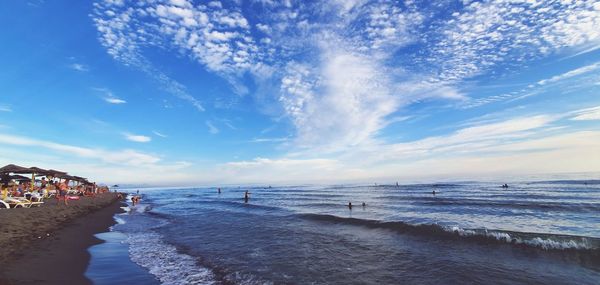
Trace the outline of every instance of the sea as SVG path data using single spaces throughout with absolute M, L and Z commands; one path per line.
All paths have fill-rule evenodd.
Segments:
M 600 180 L 553 180 L 509 183 L 506 189 L 496 182 L 469 182 L 401 185 L 352 185 L 236 186 L 216 188 L 181 188 L 126 189 L 132 195 L 138 192 L 142 199 L 138 205 L 124 207 L 125 213 L 116 215 L 117 224 L 99 237 L 108 241 L 90 249 L 92 259 L 86 275 L 96 284 L 161 284 L 600 284 Z M 246 190 L 250 193 L 248 201 L 243 200 Z

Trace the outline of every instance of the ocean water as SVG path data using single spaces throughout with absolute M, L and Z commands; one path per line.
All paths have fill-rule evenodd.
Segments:
M 220 195 L 215 188 L 141 190 L 142 202 L 128 208 L 129 212 L 118 217 L 123 221 L 112 229 L 122 234 L 131 260 L 143 268 L 163 284 L 600 284 L 600 180 L 573 181 L 512 182 L 507 190 L 494 183 L 469 182 L 448 184 L 295 186 L 283 187 L 223 187 Z M 248 204 L 243 199 L 245 190 L 251 192 Z

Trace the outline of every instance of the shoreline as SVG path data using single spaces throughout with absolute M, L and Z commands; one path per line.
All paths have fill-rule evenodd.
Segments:
M 84 197 L 77 201 L 70 201 L 69 206 L 61 205 L 53 199 L 49 199 L 42 207 L 21 209 L 0 210 L 0 284 L 93 284 L 90 280 L 84 275 L 91 258 L 88 248 L 94 245 L 102 243 L 95 235 L 106 231 L 115 224 L 114 215 L 122 211 L 123 200 L 119 200 L 116 193 L 105 193 L 94 198 Z

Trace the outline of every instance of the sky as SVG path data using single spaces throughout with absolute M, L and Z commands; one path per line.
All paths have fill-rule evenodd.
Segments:
M 171 0 L 107 0 L 85 1 L 9 0 L 0 3 L 0 163 L 58 169 L 104 183 L 160 185 L 215 185 L 251 183 L 334 183 L 469 179 L 534 175 L 600 172 L 600 1 L 505 1 L 373 1 L 351 0 L 304 1 L 281 0 L 213 1 Z

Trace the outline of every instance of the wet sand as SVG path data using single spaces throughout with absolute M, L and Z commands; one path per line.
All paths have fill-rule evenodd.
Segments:
M 79 200 L 69 201 L 69 205 L 58 204 L 55 199 L 46 200 L 43 206 L 35 208 L 0 210 L 0 284 L 92 284 L 84 275 L 90 256 L 87 250 L 90 246 L 102 242 L 94 234 L 107 231 L 110 226 L 114 224 L 113 214 L 121 211 L 122 204 L 114 193 L 104 193 L 93 198 L 83 197 Z

